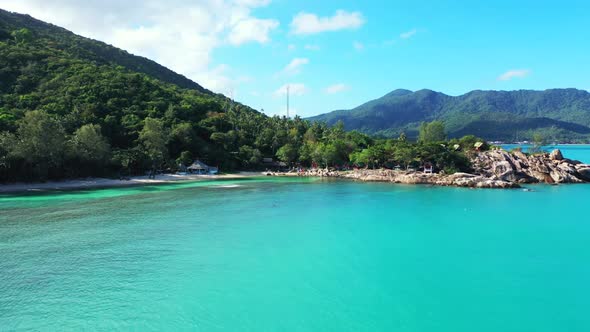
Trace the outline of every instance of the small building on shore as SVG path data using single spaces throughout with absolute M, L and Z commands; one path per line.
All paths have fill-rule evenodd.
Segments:
M 263 158 L 261 165 L 267 169 L 271 169 L 279 171 L 284 171 L 288 169 L 288 167 L 287 163 L 273 160 L 273 158 Z
M 214 175 L 218 173 L 218 169 L 219 168 L 210 166 L 199 160 L 195 160 L 191 165 L 187 167 L 187 171 L 192 174 L 209 175 Z

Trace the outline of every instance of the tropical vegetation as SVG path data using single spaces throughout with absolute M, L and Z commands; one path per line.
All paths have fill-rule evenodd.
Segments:
M 199 85 L 145 58 L 137 57 L 100 42 L 77 36 L 65 30 L 29 17 L 0 10 L 0 130 L 0 182 L 41 180 L 91 176 L 127 176 L 155 170 L 178 170 L 198 159 L 227 171 L 241 169 L 264 169 L 269 166 L 268 158 L 281 161 L 289 167 L 353 167 L 418 167 L 424 161 L 432 162 L 440 169 L 451 171 L 469 169 L 469 164 L 464 152 L 473 149 L 473 137 L 445 144 L 446 135 L 443 122 L 435 122 L 423 125 L 418 143 L 412 143 L 402 134 L 399 138 L 386 140 L 377 139 L 357 131 L 346 131 L 342 121 L 329 126 L 322 122 L 310 122 L 299 118 L 271 117 L 203 88 Z M 458 142 L 464 149 L 451 148 Z

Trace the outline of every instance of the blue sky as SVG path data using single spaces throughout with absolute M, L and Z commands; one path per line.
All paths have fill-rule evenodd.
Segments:
M 225 94 L 268 114 L 285 114 L 284 86 L 290 85 L 292 115 L 309 116 L 334 110 L 351 108 L 399 88 L 414 90 L 426 88 L 457 96 L 474 89 L 498 90 L 568 88 L 590 89 L 590 1 L 449 1 L 366 1 L 210 0 L 187 1 L 175 0 L 165 2 L 132 0 L 122 4 L 114 0 L 93 1 L 57 0 L 50 2 L 39 0 L 0 0 L 0 8 L 26 13 L 65 27 L 77 33 L 105 41 L 134 53 L 149 57 L 193 79 L 206 87 Z

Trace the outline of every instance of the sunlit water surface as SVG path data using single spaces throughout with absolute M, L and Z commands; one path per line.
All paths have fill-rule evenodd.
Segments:
M 147 187 L 0 196 L 0 331 L 124 330 L 215 331 L 590 331 L 590 220 L 588 213 L 590 185 L 532 186 L 533 191 L 513 190 L 478 190 L 299 179 L 263 179 L 212 181 Z

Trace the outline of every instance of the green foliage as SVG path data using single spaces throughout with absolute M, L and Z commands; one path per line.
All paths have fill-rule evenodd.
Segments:
M 542 152 L 542 146 L 546 144 L 546 140 L 543 134 L 538 132 L 537 132 L 533 134 L 532 139 L 532 145 L 529 150 L 529 153 L 533 153 L 533 154 Z
M 418 141 L 423 143 L 436 142 L 440 142 L 446 140 L 446 136 L 444 123 L 440 121 L 433 121 L 429 123 L 422 123 L 420 127 Z
M 9 155 L 15 158 L 23 160 L 27 166 L 27 170 L 34 173 L 36 177 L 45 180 L 53 174 L 58 173 L 62 166 L 65 158 L 66 144 L 66 136 L 63 128 L 61 124 L 56 118 L 43 111 L 32 111 L 26 113 L 24 118 L 18 124 L 16 145 L 9 147 Z
M 479 151 L 486 151 L 490 149 L 490 145 L 484 140 L 473 135 L 468 135 L 458 139 L 451 139 L 449 142 L 449 146 L 455 150 L 467 152 L 478 150 Z M 458 145 L 458 149 L 454 147 Z
M 189 151 L 182 151 L 180 155 L 176 160 L 177 165 L 188 166 L 194 161 L 192 153 Z
M 86 162 L 92 163 L 105 164 L 110 157 L 110 146 L 106 139 L 102 134 L 100 125 L 87 124 L 76 130 L 71 140 L 72 150 L 73 155 Z
M 322 122 L 309 122 L 300 118 L 268 117 L 250 108 L 208 91 L 197 84 L 145 58 L 136 57 L 102 43 L 77 36 L 67 31 L 21 15 L 0 11 L 0 145 L 0 181 L 33 180 L 82 176 L 142 174 L 154 167 L 176 169 L 179 164 L 187 165 L 197 158 L 224 170 L 264 168 L 263 158 L 277 158 L 281 161 L 306 167 L 316 164 L 322 167 L 342 166 L 350 162 L 369 167 L 420 165 L 424 161 L 434 161 L 440 169 L 447 167 L 463 168 L 461 153 L 438 149 L 426 144 L 412 144 L 405 140 L 405 130 L 398 133 L 400 140 L 378 140 L 360 131 L 345 131 L 345 122 L 335 122 L 330 126 Z M 428 141 L 440 138 L 435 127 Z
M 167 154 L 167 137 L 168 137 L 161 120 L 153 118 L 146 118 L 144 121 L 144 126 L 139 136 L 139 140 L 141 141 L 148 156 L 154 163 L 163 161 Z
M 244 161 L 245 166 L 251 167 L 255 167 L 259 165 L 261 163 L 263 156 L 262 158 L 262 153 L 257 149 L 247 145 L 246 145 L 239 147 L 239 155 L 240 159 Z
M 29 29 L 25 28 L 21 28 L 23 29 L 14 30 L 11 34 L 11 35 L 17 43 L 23 43 L 30 42 L 33 38 L 32 32 Z
M 298 150 L 295 145 L 291 144 L 292 143 L 288 143 L 283 146 L 279 148 L 276 154 L 277 158 L 282 161 L 287 163 L 291 163 L 297 160 L 298 154 Z

